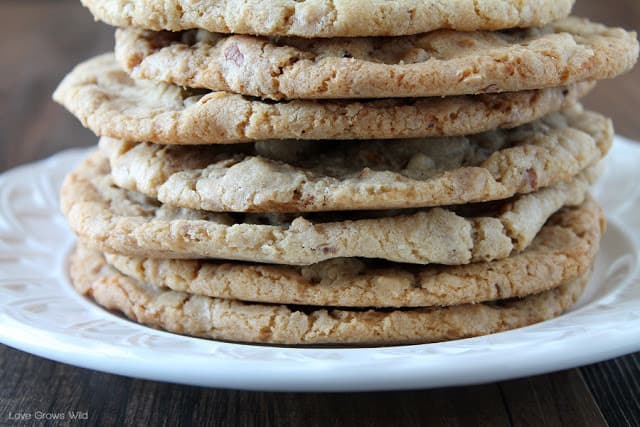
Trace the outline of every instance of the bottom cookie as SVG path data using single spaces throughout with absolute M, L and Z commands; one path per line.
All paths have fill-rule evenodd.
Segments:
M 249 303 L 188 294 L 183 292 L 160 290 L 146 285 L 120 273 L 108 265 L 100 252 L 79 246 L 71 257 L 70 274 L 75 287 L 80 293 L 93 298 L 100 306 L 123 313 L 132 320 L 154 327 L 176 333 L 214 339 L 243 342 L 298 345 L 335 344 L 385 345 L 435 342 L 484 335 L 522 327 L 558 316 L 572 305 L 581 294 L 587 282 L 587 276 L 562 286 L 526 298 L 439 308 L 388 310 L 375 310 L 341 309 Z

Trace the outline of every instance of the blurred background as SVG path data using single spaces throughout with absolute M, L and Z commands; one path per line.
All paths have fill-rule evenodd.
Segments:
M 111 50 L 113 45 L 113 29 L 101 23 L 95 23 L 87 10 L 82 7 L 79 0 L 0 0 L 0 26 L 4 35 L 0 40 L 0 124 L 0 171 L 19 164 L 46 157 L 66 147 L 93 145 L 98 140 L 59 106 L 51 101 L 51 93 L 62 78 L 75 64 L 95 54 Z M 618 134 L 640 140 L 640 67 L 636 67 L 634 71 L 613 81 L 602 82 L 583 102 L 588 106 L 613 118 Z M 640 31 L 640 0 L 577 0 L 574 14 L 587 17 L 603 23 Z

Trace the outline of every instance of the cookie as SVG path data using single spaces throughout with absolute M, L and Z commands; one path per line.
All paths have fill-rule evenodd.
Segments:
M 581 208 L 565 209 L 553 215 L 526 250 L 507 258 L 495 261 L 474 263 L 462 266 L 415 266 L 355 258 L 341 258 L 303 267 L 241 263 L 225 261 L 175 260 L 130 257 L 116 254 L 105 254 L 106 261 L 120 272 L 156 288 L 212 297 L 267 303 L 352 307 L 416 307 L 456 305 L 525 296 L 541 292 L 575 280 L 588 273 L 595 257 L 604 228 L 604 218 L 601 210 L 591 198 Z
M 526 298 L 475 304 L 466 304 L 443 308 L 426 308 L 383 310 L 363 310 L 315 307 L 306 307 L 250 303 L 193 295 L 182 292 L 159 290 L 132 279 L 109 267 L 100 253 L 79 247 L 71 257 L 70 274 L 74 286 L 82 294 L 88 296 L 107 309 L 117 311 L 137 322 L 176 333 L 229 341 L 281 344 L 363 344 L 380 345 L 434 342 L 483 335 L 521 327 L 556 317 L 572 305 L 582 293 L 587 281 L 586 276 L 568 284 Z
M 388 36 L 420 33 L 442 28 L 461 30 L 487 29 L 494 30 L 515 27 L 538 26 L 569 15 L 574 0 L 485 0 L 481 2 L 469 0 L 402 0 L 398 1 L 370 0 L 364 3 L 347 0 L 314 0 L 310 1 L 282 0 L 273 1 L 245 0 L 194 1 L 168 0 L 81 0 L 96 18 L 114 26 L 123 27 L 132 26 L 157 30 L 164 29 L 174 31 L 196 28 L 225 33 L 277 35 L 292 35 L 306 37 L 317 37 Z
M 147 31 L 131 27 L 117 30 L 115 52 L 120 64 L 135 78 L 167 82 L 183 86 L 226 91 L 270 99 L 319 99 L 447 96 L 538 89 L 613 77 L 630 69 L 638 58 L 638 42 L 635 34 L 572 17 L 544 27 L 497 32 L 463 32 L 444 30 L 413 36 L 393 38 L 319 39 L 280 38 L 272 39 L 262 37 L 220 34 L 197 30 L 179 33 Z
M 336 210 L 383 209 L 448 205 L 508 198 L 517 193 L 525 193 L 568 180 L 604 156 L 611 145 L 613 132 L 610 121 L 597 114 L 583 111 L 577 107 L 514 129 L 489 132 L 473 136 L 406 140 L 338 141 L 330 142 L 278 141 L 239 145 L 193 146 L 162 146 L 150 143 L 133 143 L 104 138 L 100 143 L 101 150 L 109 158 L 114 182 L 120 187 L 143 193 L 173 206 L 214 211 L 295 212 Z
M 513 127 L 536 119 L 567 106 L 585 94 L 592 87 L 592 83 L 544 90 L 490 95 L 443 98 L 371 100 L 359 102 L 343 100 L 315 101 L 267 102 L 221 91 L 198 90 L 148 81 L 135 81 L 119 68 L 111 54 L 105 54 L 81 64 L 66 77 L 54 93 L 54 98 L 80 119 L 83 124 L 99 135 L 131 141 L 147 141 L 165 144 L 219 144 L 270 139 L 379 139 L 471 134 L 503 127 Z
M 297 214 L 227 214 L 168 207 L 136 193 L 115 187 L 109 171 L 108 161 L 99 153 L 94 153 L 65 179 L 61 192 L 61 205 L 73 230 L 80 236 L 102 250 L 137 256 L 169 258 L 217 258 L 293 265 L 305 265 L 339 257 L 361 257 L 420 264 L 437 263 L 456 265 L 477 261 L 504 258 L 527 247 L 550 215 L 565 205 L 575 206 L 583 202 L 588 186 L 588 177 L 580 175 L 569 183 L 564 183 L 509 200 L 486 205 L 460 207 L 456 210 L 439 208 L 411 211 L 336 212 L 309 214 L 303 217 Z

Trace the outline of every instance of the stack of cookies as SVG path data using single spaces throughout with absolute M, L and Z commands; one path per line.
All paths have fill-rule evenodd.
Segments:
M 289 344 L 385 344 L 433 342 L 506 331 L 558 316 L 575 302 L 586 285 L 604 228 L 603 212 L 587 191 L 611 145 L 613 133 L 611 121 L 577 103 L 599 81 L 630 70 L 639 55 L 635 34 L 569 16 L 572 0 L 495 0 L 467 1 L 413 0 L 353 2 L 344 0 L 276 1 L 82 0 L 96 18 L 117 26 L 115 53 L 96 57 L 76 67 L 62 82 L 53 97 L 100 137 L 99 147 L 67 177 L 62 189 L 62 208 L 79 241 L 70 261 L 70 275 L 78 291 L 138 322 L 177 333 L 230 341 Z

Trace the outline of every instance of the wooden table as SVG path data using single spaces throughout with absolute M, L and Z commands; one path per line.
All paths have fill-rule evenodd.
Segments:
M 9 412 L 60 411 L 75 410 L 88 411 L 89 424 L 103 426 L 128 424 L 143 425 L 230 425 L 296 425 L 321 426 L 337 424 L 378 425 L 548 425 L 591 426 L 606 425 L 640 425 L 640 353 L 585 367 L 541 376 L 478 386 L 424 391 L 346 394 L 259 393 L 198 388 L 131 379 L 73 367 L 46 360 L 0 345 L 0 425 L 6 425 Z M 3 30 L 0 46 L 0 91 L 2 98 L 0 105 L 0 171 L 27 162 L 46 157 L 64 148 L 96 144 L 96 138 L 60 107 L 50 101 L 50 94 L 63 75 L 76 63 L 94 54 L 112 49 L 113 30 L 101 24 L 95 24 L 77 0 L 4 0 L 0 5 L 0 26 Z M 640 66 L 633 72 L 615 80 L 601 83 L 585 102 L 588 106 L 613 117 L 619 134 L 640 140 Z M 609 24 L 640 30 L 640 2 L 636 0 L 579 0 L 575 12 Z

